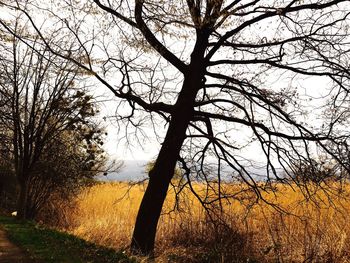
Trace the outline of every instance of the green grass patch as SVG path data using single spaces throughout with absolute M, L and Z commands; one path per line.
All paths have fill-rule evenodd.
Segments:
M 38 262 L 53 263 L 103 263 L 116 262 L 123 263 L 136 262 L 136 260 L 128 257 L 124 253 L 116 251 L 112 249 L 99 246 L 71 235 L 43 227 L 32 222 L 16 220 L 15 218 L 0 216 L 0 225 L 7 233 L 10 240 L 23 249 L 34 259 Z

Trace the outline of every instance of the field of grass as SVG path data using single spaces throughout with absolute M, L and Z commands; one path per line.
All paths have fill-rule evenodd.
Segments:
M 112 249 L 99 246 L 68 234 L 60 232 L 37 225 L 31 222 L 15 220 L 17 219 L 3 216 L 0 216 L 0 224 L 5 230 L 11 241 L 26 251 L 28 255 L 34 262 L 53 263 L 84 263 L 88 262 L 93 263 L 124 262 L 122 263 L 133 262 L 137 261 L 129 258 L 121 252 L 117 252 Z
M 264 192 L 264 198 L 270 202 L 278 204 L 284 212 L 277 210 L 263 202 L 256 202 L 253 193 L 243 191 L 233 200 L 227 201 L 222 204 L 223 209 L 216 222 L 212 223 L 196 198 L 187 191 L 183 192 L 179 202 L 179 207 L 173 211 L 175 202 L 174 193 L 170 190 L 158 228 L 156 248 L 156 262 L 350 262 L 350 222 L 349 218 L 350 210 L 350 201 L 341 199 L 335 196 L 330 199 L 323 192 L 315 191 L 319 198 L 306 199 L 299 188 L 292 189 L 284 185 L 276 185 L 277 192 L 269 194 Z M 105 183 L 96 185 L 85 190 L 76 200 L 76 205 L 66 210 L 65 227 L 69 232 L 82 238 L 106 246 L 127 251 L 133 229 L 137 211 L 145 188 L 145 184 L 139 184 L 132 187 L 126 183 Z M 238 192 L 242 185 L 224 185 L 224 192 Z M 203 185 L 197 184 L 196 188 L 200 192 L 205 190 Z M 346 196 L 349 191 L 345 190 L 341 195 Z

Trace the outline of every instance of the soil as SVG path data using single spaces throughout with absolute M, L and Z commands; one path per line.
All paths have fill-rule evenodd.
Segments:
M 9 241 L 7 237 L 5 232 L 0 228 L 0 263 L 33 263 L 21 249 Z

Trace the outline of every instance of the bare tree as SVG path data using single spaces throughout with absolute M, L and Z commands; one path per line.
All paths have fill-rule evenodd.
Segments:
M 176 163 L 180 162 L 187 180 L 184 184 L 190 187 L 205 206 L 232 195 L 223 193 L 221 187 L 224 168 L 228 166 L 235 172 L 234 177 L 253 189 L 257 200 L 263 199 L 261 192 L 272 189 L 270 182 L 281 179 L 278 169 L 289 170 L 290 163 L 306 162 L 320 151 L 341 163 L 340 159 L 330 145 L 340 139 L 333 129 L 334 120 L 316 121 L 323 112 L 323 100 L 349 80 L 348 67 L 342 59 L 349 53 L 349 8 L 347 0 L 309 0 L 305 1 L 291 0 L 266 1 L 262 0 L 232 1 L 217 0 L 157 1 L 148 0 L 122 1 L 92 1 L 71 2 L 53 6 L 38 2 L 31 5 L 33 12 L 24 9 L 18 3 L 11 8 L 24 11 L 29 22 L 51 52 L 74 63 L 87 72 L 93 75 L 120 99 L 119 118 L 138 135 L 145 124 L 153 125 L 157 135 L 160 122 L 167 127 L 156 162 L 149 174 L 149 182 L 139 210 L 132 239 L 131 248 L 135 253 L 148 254 L 153 252 L 157 225 Z M 47 36 L 48 29 L 40 28 L 32 15 L 39 10 L 48 14 L 57 27 L 49 42 Z M 206 180 L 210 188 L 217 193 L 216 197 L 202 197 L 196 194 L 191 183 L 193 176 Z M 246 154 L 250 148 L 265 171 L 264 177 L 267 184 L 258 184 Z M 68 36 L 75 49 L 53 44 L 55 40 Z M 327 91 L 313 96 L 318 85 Z M 0 21 L 3 27 L 14 34 L 12 27 Z M 122 107 L 126 105 L 130 108 L 128 113 Z M 214 172 L 216 176 L 215 185 L 212 178 Z
M 91 172 L 94 167 L 103 163 L 102 152 L 100 148 L 102 130 L 91 120 L 96 113 L 93 97 L 85 92 L 81 85 L 83 81 L 76 66 L 67 60 L 63 60 L 49 52 L 45 46 L 40 43 L 40 39 L 30 34 L 23 25 L 19 16 L 13 21 L 15 32 L 19 34 L 23 33 L 31 44 L 31 47 L 25 45 L 15 36 L 7 34 L 1 53 L 2 58 L 0 64 L 2 74 L 0 84 L 0 100 L 3 105 L 0 111 L 0 122 L 3 151 L 1 156 L 12 161 L 16 177 L 19 185 L 18 214 L 19 218 L 34 218 L 36 214 L 52 192 L 61 187 L 61 191 L 72 189 L 66 186 L 75 187 L 71 182 L 90 178 L 97 173 Z M 82 81 L 78 86 L 77 81 Z M 75 162 L 73 158 L 79 158 Z

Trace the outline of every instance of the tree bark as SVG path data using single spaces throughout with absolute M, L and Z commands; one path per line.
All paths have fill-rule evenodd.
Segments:
M 173 176 L 176 163 L 179 157 L 180 151 L 186 137 L 186 133 L 189 123 L 193 119 L 194 105 L 197 93 L 203 82 L 203 70 L 201 60 L 203 58 L 204 48 L 202 53 L 195 53 L 189 66 L 188 71 L 185 75 L 183 87 L 175 104 L 174 109 L 167 133 L 155 164 L 149 175 L 149 182 L 138 212 L 131 244 L 131 249 L 132 253 L 152 256 L 154 248 L 157 225 L 162 209 L 170 182 Z
M 131 251 L 136 254 L 147 255 L 153 255 L 157 226 L 170 182 L 174 174 L 175 165 L 179 158 L 180 152 L 186 136 L 186 132 L 190 122 L 194 116 L 194 107 L 198 91 L 203 87 L 204 83 L 205 63 L 204 55 L 208 43 L 209 31 L 205 30 L 197 29 L 196 32 L 197 37 L 195 45 L 191 55 L 191 63 L 185 68 L 181 68 L 184 75 L 184 80 L 183 85 L 173 109 L 168 129 L 156 162 L 153 168 L 149 173 L 149 182 L 138 212 L 131 244 Z
M 20 219 L 28 219 L 27 212 L 28 194 L 28 189 L 29 189 L 27 180 L 23 179 L 22 178 L 19 182 L 19 192 L 17 208 L 17 217 Z
M 174 169 L 178 158 L 179 152 L 184 140 L 187 126 L 184 122 L 181 128 L 176 126 L 177 121 L 171 121 L 168 132 L 154 167 L 149 174 L 149 182 L 138 212 L 131 244 L 132 253 L 144 255 L 152 255 L 154 247 L 155 238 L 158 221 L 160 216 L 163 204 L 165 200 L 169 184 L 174 173 Z

